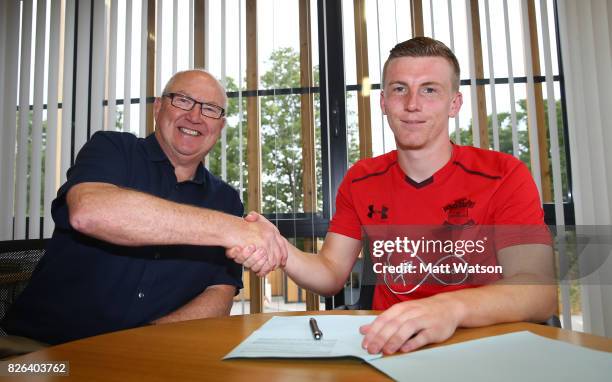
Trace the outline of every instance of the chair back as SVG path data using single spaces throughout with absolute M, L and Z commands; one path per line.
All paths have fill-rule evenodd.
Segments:
M 329 308 L 328 310 L 372 310 L 372 304 L 376 282 L 376 276 L 373 271 L 373 264 L 370 255 L 368 245 L 364 245 L 362 256 L 358 261 L 362 261 L 361 270 L 358 277 L 359 287 L 359 294 L 358 301 L 354 304 L 343 304 Z M 346 288 L 345 286 L 336 296 L 339 301 L 344 301 L 344 293 Z M 326 307 L 328 306 L 326 302 Z
M 45 246 L 46 240 L 41 239 L 35 240 L 27 240 L 5 241 L 0 241 L 0 322 L 1 322 L 11 305 L 25 288 L 38 262 L 45 253 Z M 4 334 L 0 327 L 0 335 Z

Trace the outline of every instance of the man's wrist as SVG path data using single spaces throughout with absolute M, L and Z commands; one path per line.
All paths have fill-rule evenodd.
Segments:
M 464 301 L 452 292 L 447 293 L 440 293 L 432 297 L 433 298 L 441 302 L 444 306 L 448 307 L 449 316 L 453 317 L 457 327 L 462 326 L 466 319 L 467 315 L 469 312 L 468 308 Z
M 299 251 L 297 248 L 293 247 L 290 243 L 286 243 L 287 247 L 287 258 L 284 266 L 280 267 L 282 268 L 284 272 L 286 272 L 288 276 L 292 277 L 291 269 L 294 269 L 294 263 L 296 259 L 295 257 L 294 251 Z
M 217 239 L 218 245 L 227 248 L 232 248 L 240 245 L 241 241 L 240 238 L 245 236 L 244 234 L 248 228 L 247 225 L 248 223 L 244 221 L 244 219 L 231 215 L 221 216 L 221 217 L 225 224 L 215 224 L 214 235 Z

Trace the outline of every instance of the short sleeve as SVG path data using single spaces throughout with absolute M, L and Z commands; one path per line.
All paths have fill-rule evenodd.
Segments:
M 332 232 L 344 235 L 361 241 L 361 224 L 354 205 L 351 189 L 351 182 L 350 171 L 348 172 L 340 185 L 336 199 L 336 210 L 329 227 L 329 232 Z
M 136 136 L 128 136 L 128 134 L 105 132 L 96 132 L 82 148 L 78 154 L 74 164 L 67 172 L 67 181 L 59 188 L 56 199 L 52 203 L 51 210 L 54 221 L 58 228 L 69 229 L 68 211 L 65 199 L 67 192 L 76 184 L 87 182 L 100 182 L 114 184 L 120 186 L 125 185 L 128 180 L 128 173 L 126 164 L 127 158 L 125 143 L 125 138 L 136 140 Z
M 538 190 L 528 168 L 521 161 L 506 177 L 494 196 L 493 202 L 494 214 L 494 223 L 496 227 L 496 245 L 498 249 L 514 245 L 525 244 L 551 244 L 551 236 L 544 222 L 544 214 Z
M 544 224 L 544 215 L 540 198 L 536 185 L 527 167 L 521 162 L 511 171 L 497 191 L 494 197 L 495 210 L 494 215 L 495 224 L 500 225 L 539 225 Z
M 236 295 L 239 290 L 243 288 L 242 275 L 242 266 L 230 260 L 227 264 L 225 268 L 225 272 L 217 272 L 214 279 L 211 283 L 211 285 L 232 285 L 236 287 Z

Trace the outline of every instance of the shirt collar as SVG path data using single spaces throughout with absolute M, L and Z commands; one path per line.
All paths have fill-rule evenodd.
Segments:
M 154 133 L 153 133 L 145 138 L 145 149 L 147 154 L 147 158 L 153 162 L 166 161 L 172 166 L 172 165 L 166 155 L 163 151 Z M 196 170 L 193 180 L 190 181 L 197 184 L 204 184 L 206 177 L 205 169 L 201 161 Z
M 152 161 L 161 161 L 168 160 L 167 156 L 166 156 L 161 147 L 155 135 L 155 133 L 151 133 L 150 135 L 146 137 L 145 142 L 145 147 L 147 154 L 148 159 Z
M 206 178 L 205 169 L 202 162 L 200 162 L 197 168 L 193 179 L 192 182 L 198 184 L 204 184 Z

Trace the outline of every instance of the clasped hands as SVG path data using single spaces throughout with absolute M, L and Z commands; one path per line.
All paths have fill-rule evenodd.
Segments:
M 255 212 L 250 212 L 244 219 L 247 223 L 240 241 L 245 244 L 226 249 L 226 256 L 237 263 L 254 272 L 260 277 L 263 277 L 272 271 L 280 267 L 282 268 L 286 265 L 288 254 L 288 244 L 285 238 L 281 235 L 276 226 L 259 214 Z

